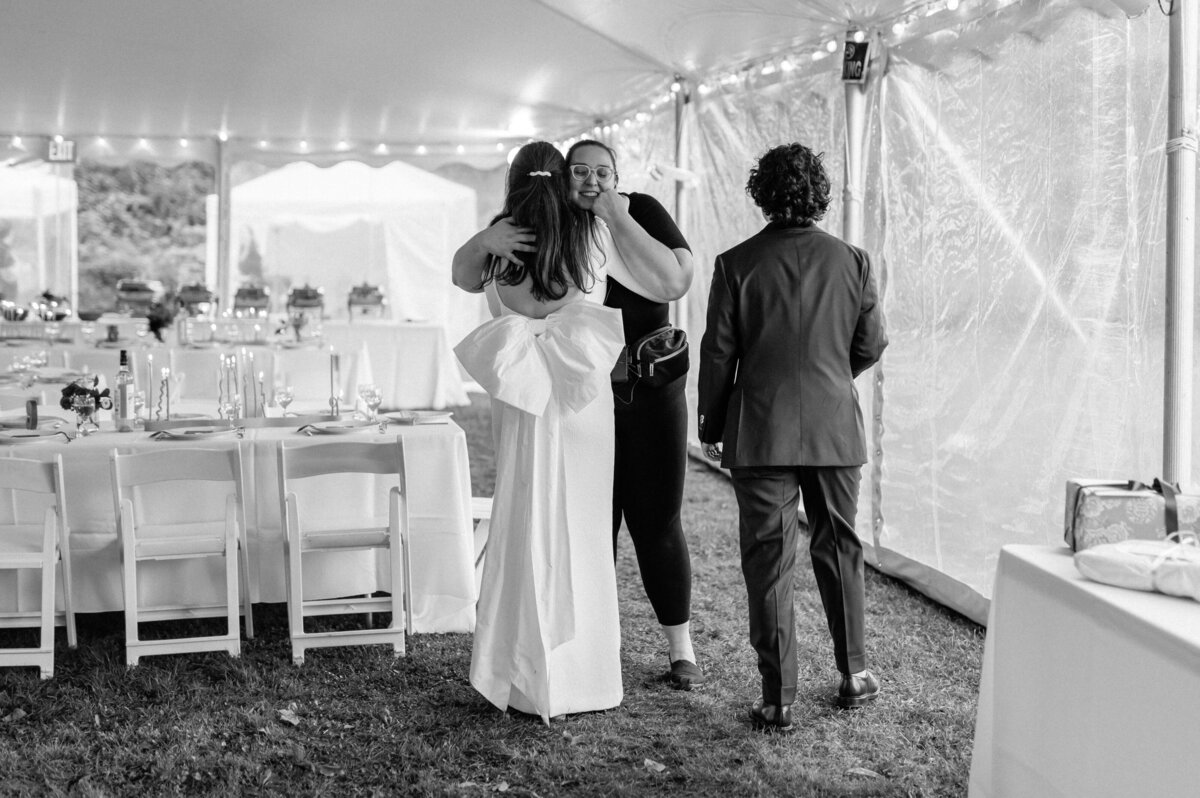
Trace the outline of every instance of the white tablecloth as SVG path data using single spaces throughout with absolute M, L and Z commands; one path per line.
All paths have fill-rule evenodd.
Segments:
M 453 424 L 389 427 L 388 436 L 399 435 L 405 442 L 411 528 L 415 631 L 421 632 L 466 632 L 474 629 L 475 593 L 468 456 L 463 430 Z M 0 446 L 0 455 L 40 459 L 57 452 L 63 455 L 77 608 L 78 612 L 122 610 L 119 548 L 108 460 L 112 448 L 128 451 L 192 445 L 188 442 L 156 442 L 142 432 L 97 434 L 71 442 Z M 251 596 L 256 603 L 286 601 L 276 454 L 277 443 L 284 439 L 314 446 L 345 438 L 316 436 L 308 439 L 289 428 L 249 429 L 244 439 L 217 437 L 203 445 L 214 448 L 240 446 L 249 485 L 246 508 L 251 568 Z M 141 594 L 146 602 L 178 602 L 202 606 L 220 599 L 223 579 L 218 563 L 154 563 L 146 570 L 139 569 Z M 389 588 L 372 553 L 338 553 L 306 564 L 306 593 L 312 596 L 356 595 Z M 0 576 L 0 607 L 30 609 L 38 607 L 37 576 L 18 579 L 10 571 Z M 359 505 L 372 497 L 333 489 L 317 497 L 300 495 L 301 505 L 314 498 L 327 509 Z M 181 505 L 202 499 L 189 492 L 180 498 Z M 382 440 L 377 432 L 355 434 Z M 0 501 L 0 515 L 12 512 Z
M 363 319 L 352 322 L 323 322 L 323 332 L 326 340 L 340 349 L 350 350 L 364 344 L 369 355 L 375 382 L 382 390 L 385 407 L 406 409 L 440 408 L 469 404 L 463 380 L 444 328 L 435 324 L 412 322 L 402 323 Z
M 1010 544 L 1000 553 L 986 639 L 969 787 L 972 798 L 1086 798 L 1200 795 L 1200 602 L 1108 586 L 1087 580 L 1076 571 L 1069 548 Z

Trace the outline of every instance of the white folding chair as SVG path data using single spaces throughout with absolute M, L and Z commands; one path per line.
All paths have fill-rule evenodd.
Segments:
M 0 569 L 41 571 L 41 597 L 38 611 L 17 610 L 0 613 L 0 626 L 28 626 L 30 618 L 40 620 L 40 646 L 33 648 L 0 649 L 0 666 L 38 666 L 42 680 L 52 677 L 54 668 L 54 631 L 56 618 L 61 614 L 56 611 L 55 571 L 62 567 L 63 613 L 69 647 L 76 648 L 77 641 L 73 601 L 68 530 L 66 520 L 61 456 L 56 455 L 48 462 L 14 458 L 0 458 L 0 489 L 11 496 L 11 523 L 0 524 Z M 41 523 L 25 523 L 23 517 L 24 497 L 32 497 L 36 514 L 44 516 Z
M 110 458 L 122 558 L 122 572 L 125 613 L 127 666 L 136 666 L 141 656 L 223 650 L 235 657 L 241 653 L 238 617 L 240 587 L 246 636 L 253 639 L 253 622 L 249 591 L 248 554 L 244 538 L 244 482 L 240 449 L 167 448 L 160 451 L 124 454 L 114 449 Z M 178 612 L 178 607 L 140 607 L 138 596 L 138 564 L 147 561 L 224 557 L 225 591 L 223 606 L 228 628 L 224 635 L 148 640 L 139 638 L 139 621 L 158 620 Z M 201 482 L 227 492 L 223 503 L 195 500 Z
M 278 451 L 278 468 L 284 536 L 288 613 L 293 662 L 302 665 L 308 648 L 390 643 L 397 658 L 405 654 L 405 634 L 411 634 L 411 591 L 407 494 L 403 442 L 397 440 L 383 443 L 360 441 L 338 441 L 320 446 L 288 445 L 281 441 Z M 305 599 L 303 585 L 304 555 L 356 550 L 387 551 L 391 585 L 391 596 Z M 307 490 L 313 501 L 330 502 L 337 499 L 322 490 L 321 477 L 352 475 L 370 480 L 376 490 L 388 484 L 386 518 L 376 506 L 366 508 L 355 518 L 352 507 L 338 506 L 338 520 L 323 519 L 319 522 L 302 520 L 297 490 Z M 305 617 L 370 613 L 373 609 L 392 613 L 388 627 L 318 632 L 305 631 Z
M 493 499 L 489 497 L 480 497 L 472 496 L 471 501 L 472 520 L 475 522 L 474 531 L 475 573 L 476 594 L 478 598 L 482 577 L 482 572 L 486 551 L 486 547 L 490 531 L 490 523 Z

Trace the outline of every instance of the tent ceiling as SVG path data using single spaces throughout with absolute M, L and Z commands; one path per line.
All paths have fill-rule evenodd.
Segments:
M 965 0 L 957 13 L 927 0 L 327 0 L 0 0 L 0 133 L 130 136 L 212 136 L 223 130 L 237 138 L 484 145 L 528 137 L 563 138 L 646 105 L 647 99 L 662 95 L 675 74 L 702 78 L 777 53 L 805 51 L 856 26 L 885 30 L 899 14 L 937 8 L 948 25 L 1014 0 Z

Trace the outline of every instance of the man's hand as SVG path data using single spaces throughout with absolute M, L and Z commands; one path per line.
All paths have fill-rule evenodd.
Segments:
M 718 461 L 721 459 L 723 451 L 723 444 L 719 442 L 717 443 L 703 444 L 703 450 L 706 457 L 711 460 Z
M 602 219 L 605 223 L 612 227 L 619 216 L 628 216 L 629 201 L 628 197 L 619 193 L 615 188 L 602 190 L 594 201 L 591 209 L 595 215 Z
M 479 233 L 478 243 L 489 254 L 500 258 L 519 266 L 521 262 L 517 255 L 518 252 L 536 252 L 536 238 L 532 229 L 518 226 L 506 217 Z

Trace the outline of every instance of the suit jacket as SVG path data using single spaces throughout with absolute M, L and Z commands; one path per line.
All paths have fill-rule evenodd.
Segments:
M 863 419 L 853 378 L 878 361 L 888 341 L 868 254 L 811 225 L 795 226 L 772 223 L 757 234 L 717 257 L 709 297 L 706 328 L 701 345 L 698 421 L 701 442 L 723 442 L 722 466 L 854 466 L 867 462 Z

